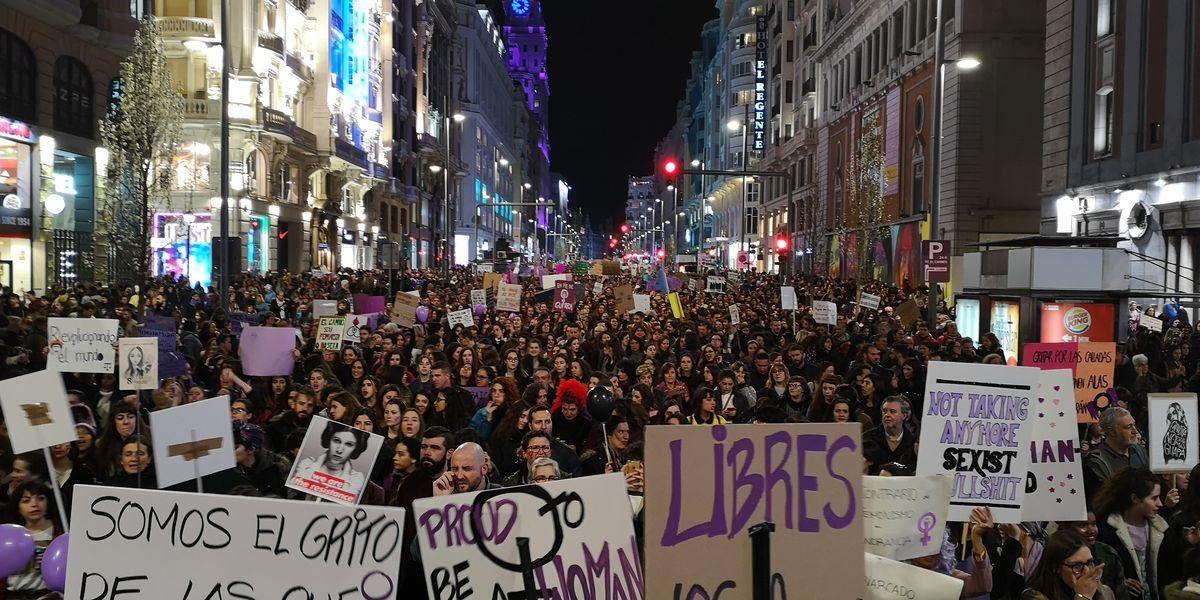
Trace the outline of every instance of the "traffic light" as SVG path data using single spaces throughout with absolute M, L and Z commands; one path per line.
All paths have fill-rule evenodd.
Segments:
M 630 230 L 630 226 L 626 223 L 622 223 L 620 227 L 620 230 L 622 234 L 628 234 Z
M 660 248 L 660 249 L 657 250 L 657 258 L 661 259 L 665 258 L 665 250 L 664 250 Z
M 789 247 L 789 241 L 786 233 L 781 233 L 776 235 L 775 240 L 775 248 L 777 252 L 782 253 L 787 251 Z
M 614 238 L 610 238 L 610 240 L 609 244 L 610 248 L 614 249 L 617 247 L 618 243 L 616 239 Z
M 674 159 L 667 159 L 663 164 L 663 171 L 665 175 L 669 178 L 673 178 L 677 174 L 678 168 L 678 162 Z

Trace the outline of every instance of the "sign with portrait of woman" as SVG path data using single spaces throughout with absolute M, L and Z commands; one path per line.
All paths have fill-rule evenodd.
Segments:
M 357 504 L 367 484 L 368 478 L 383 443 L 382 436 L 371 434 L 338 422 L 320 417 L 313 417 L 296 460 L 286 482 L 287 487 L 324 499 L 347 505 Z
M 158 337 L 126 337 L 118 340 L 118 379 L 121 389 L 131 390 L 152 389 L 157 389 L 159 384 L 158 375 Z

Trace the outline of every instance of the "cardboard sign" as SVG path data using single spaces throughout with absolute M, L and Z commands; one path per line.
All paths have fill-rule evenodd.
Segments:
M 572 274 L 568 273 L 564 273 L 560 274 L 544 275 L 541 278 L 542 290 L 552 289 L 556 287 L 557 282 L 561 281 L 570 282 L 572 281 Z
M 394 598 L 397 594 L 394 578 L 400 572 L 403 547 L 404 510 L 399 508 L 350 507 L 275 499 L 88 486 L 75 487 L 65 596 L 71 598 L 223 599 Z M 340 546 L 332 537 L 335 529 L 346 533 Z M 358 551 L 350 552 L 351 538 Z
M 314 416 L 308 428 L 298 455 L 286 482 L 286 487 L 340 504 L 356 504 L 366 486 L 367 482 L 383 443 L 383 438 L 319 416 Z M 327 428 L 331 430 L 328 434 L 324 433 Z
M 1039 343 L 1026 345 L 1022 364 L 1046 370 L 1067 369 L 1072 371 L 1076 418 L 1079 423 L 1098 421 L 1100 411 L 1109 406 L 1115 394 L 1113 387 L 1115 365 L 1117 360 L 1115 343 L 1110 342 L 1074 342 L 1070 343 Z
M 416 313 L 417 309 L 420 305 L 420 298 L 411 294 L 405 293 L 398 293 L 393 301 L 392 320 L 402 327 L 409 328 L 413 328 L 416 323 Z
M 146 317 L 145 324 L 139 329 L 139 335 L 143 337 L 154 337 L 158 338 L 158 352 L 175 352 L 177 348 L 177 343 L 178 335 L 176 325 L 176 321 L 174 317 L 162 317 L 150 315 Z
M 827 301 L 817 300 L 812 301 L 812 313 L 814 320 L 817 324 L 822 324 L 831 326 L 836 325 L 837 319 L 837 307 L 835 303 Z
M 1021 511 L 1030 456 L 1025 452 L 1031 439 L 1027 419 L 1036 401 L 1040 371 L 1033 368 L 931 361 L 927 370 L 925 414 L 922 419 L 917 475 L 947 475 L 952 478 L 949 521 L 969 521 L 971 508 L 989 506 L 996 523 L 1017 523 L 1021 521 Z
M 906 330 L 911 330 L 920 318 L 920 310 L 915 300 L 909 299 L 897 306 L 895 310 L 896 316 L 900 319 L 902 327 Z
M 965 583 L 964 580 L 927 569 L 867 553 L 865 557 L 865 593 L 864 600 L 943 600 L 959 598 Z
M 735 304 L 731 304 L 729 307 L 730 321 L 732 325 L 740 325 L 740 312 L 739 307 Z
M 500 283 L 497 294 L 496 307 L 498 310 L 510 312 L 519 312 L 521 303 L 522 285 L 516 284 Z
M 777 527 L 770 537 L 772 561 L 771 576 L 788 594 L 825 600 L 850 600 L 862 597 L 862 465 L 860 425 L 856 424 L 766 424 L 701 427 L 647 427 L 646 432 L 646 455 L 662 459 L 646 463 L 645 549 L 646 553 L 646 598 L 674 599 L 676 589 L 683 590 L 679 598 L 713 597 L 730 582 L 737 588 L 740 598 L 748 598 L 753 579 L 748 528 L 768 520 Z
M 718 293 L 722 294 L 725 293 L 726 277 L 709 276 L 706 280 L 706 286 L 705 291 L 708 293 Z
M 363 315 L 381 313 L 386 311 L 386 296 L 379 296 L 360 294 L 353 295 L 354 304 L 354 308 L 356 312 Z
M 876 295 L 865 292 L 861 292 L 858 304 L 863 308 L 874 310 L 878 310 L 881 302 L 881 296 Z
M 120 389 L 129 390 L 157 389 L 159 382 L 158 366 L 159 362 L 158 337 L 139 337 L 131 338 L 127 337 L 119 339 L 118 346 L 118 369 L 117 373 Z
M 1200 433 L 1197 416 L 1197 395 L 1188 393 L 1148 394 L 1149 430 L 1147 440 L 1151 471 L 1165 473 L 1189 472 L 1200 460 L 1198 449 L 1198 437 Z
M 336 351 L 341 349 L 346 321 L 345 317 L 333 317 L 327 316 L 319 319 L 313 348 L 319 351 L 328 350 Z
M 1139 325 L 1152 332 L 1163 332 L 1163 321 L 1155 317 L 1144 315 L 1140 315 Z
M 590 589 L 589 598 L 620 598 L 638 600 L 646 598 L 640 586 L 643 576 L 632 525 L 632 513 L 624 477 L 619 473 L 532 485 L 420 499 L 413 503 L 414 519 L 430 599 L 503 598 L 524 597 L 524 574 L 531 571 L 538 591 L 545 591 L 545 598 L 583 598 L 575 590 Z M 516 539 L 528 539 L 528 563 L 521 565 Z
M 325 316 L 332 316 L 337 314 L 338 304 L 336 300 L 328 299 L 314 299 L 312 302 L 312 316 L 314 320 L 318 319 Z
M 242 362 L 242 369 L 245 375 L 254 376 L 291 376 L 294 369 L 294 352 L 298 331 L 293 328 L 263 327 L 247 327 L 244 331 L 238 347 L 239 358 Z
M 571 313 L 575 311 L 576 297 L 576 293 L 575 284 L 569 280 L 560 280 L 555 282 L 554 286 L 553 307 L 555 311 Z
M 49 353 L 47 357 L 47 369 L 56 372 L 99 373 L 115 373 L 119 322 L 115 319 L 98 319 L 49 317 L 48 322 L 48 337 Z
M 651 297 L 647 294 L 633 294 L 633 299 L 634 307 L 633 312 L 649 313 L 651 310 Z
M 1028 425 L 1031 437 L 1029 448 L 1030 469 L 1022 511 L 1022 521 L 1083 521 L 1086 517 L 1082 464 L 1083 458 L 1078 437 L 1077 420 L 1072 407 L 1075 402 L 1070 369 L 1041 370 L 1039 380 L 1039 390 L 1035 404 L 1031 404 Z
M 462 310 L 453 311 L 447 314 L 448 323 L 451 329 L 460 325 L 468 329 L 474 327 L 474 323 L 472 309 L 460 309 Z
M 598 281 L 593 283 L 592 292 L 593 294 L 598 296 L 603 294 L 603 283 Z
M 885 477 L 863 476 L 863 524 L 866 552 L 896 560 L 906 560 L 939 553 L 945 531 L 951 483 L 949 477 L 939 476 L 911 477 Z
M 790 286 L 784 286 L 780 288 L 781 304 L 781 308 L 784 310 L 795 310 L 797 307 L 797 301 L 794 287 Z
M 633 291 L 633 287 L 627 284 L 614 287 L 614 294 L 616 313 L 623 314 L 634 311 Z
M 157 483 L 159 488 L 166 488 L 179 483 L 235 467 L 235 452 L 232 436 L 230 398 L 226 395 L 150 413 L 150 422 Z
M 668 295 L 668 302 L 670 306 L 673 318 L 678 319 L 683 319 L 684 314 L 680 297 L 677 292 L 670 292 Z
M 345 324 L 342 331 L 342 337 L 343 341 L 358 343 L 361 339 L 360 331 L 364 328 L 370 328 L 370 317 L 366 314 L 349 314 L 344 316 L 344 320 Z
M 0 382 L 0 410 L 5 416 L 13 454 L 18 454 L 76 440 L 75 426 L 61 375 L 54 371 L 42 370 L 6 380 Z
M 470 302 L 473 307 L 481 304 L 486 306 L 487 300 L 485 289 L 472 289 L 470 292 Z
M 493 293 L 497 293 L 499 284 L 503 282 L 503 274 L 491 272 L 489 273 L 485 273 L 483 277 L 483 286 L 485 290 L 489 289 L 493 290 Z

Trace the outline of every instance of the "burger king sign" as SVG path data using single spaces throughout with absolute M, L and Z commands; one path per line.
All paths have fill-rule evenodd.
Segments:
M 1114 341 L 1114 305 L 1107 303 L 1063 303 L 1045 303 L 1042 308 L 1040 341 L 1044 343 L 1061 342 L 1105 342 Z

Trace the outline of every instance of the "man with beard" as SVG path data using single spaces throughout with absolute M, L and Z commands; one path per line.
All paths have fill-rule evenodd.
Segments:
M 530 410 L 529 417 L 529 431 L 542 431 L 552 439 L 552 456 L 560 465 L 563 473 L 574 476 L 580 472 L 581 462 L 578 454 L 562 441 L 554 437 L 553 430 L 553 419 L 549 408 L 538 406 Z
M 499 485 L 489 482 L 487 477 L 491 468 L 491 464 L 485 452 L 480 445 L 474 442 L 466 442 L 456 448 L 453 452 L 450 459 L 450 467 L 443 475 L 433 482 L 433 496 L 444 496 L 456 493 L 467 493 L 499 488 Z
M 285 441 L 288 435 L 295 430 L 307 428 L 314 412 L 315 398 L 310 389 L 297 390 L 289 400 L 290 409 L 271 418 L 266 428 L 271 440 L 273 450 L 285 448 Z
M 414 541 L 416 534 L 413 506 L 415 500 L 434 496 L 434 483 L 439 480 L 446 474 L 447 450 L 454 443 L 454 435 L 444 427 L 434 426 L 425 429 L 420 445 L 420 459 L 418 469 L 406 477 L 397 490 L 391 505 L 405 508 L 405 528 L 402 548 L 411 551 L 415 546 Z M 427 598 L 421 563 L 414 557 L 405 557 L 402 566 L 399 597 L 416 599 Z

